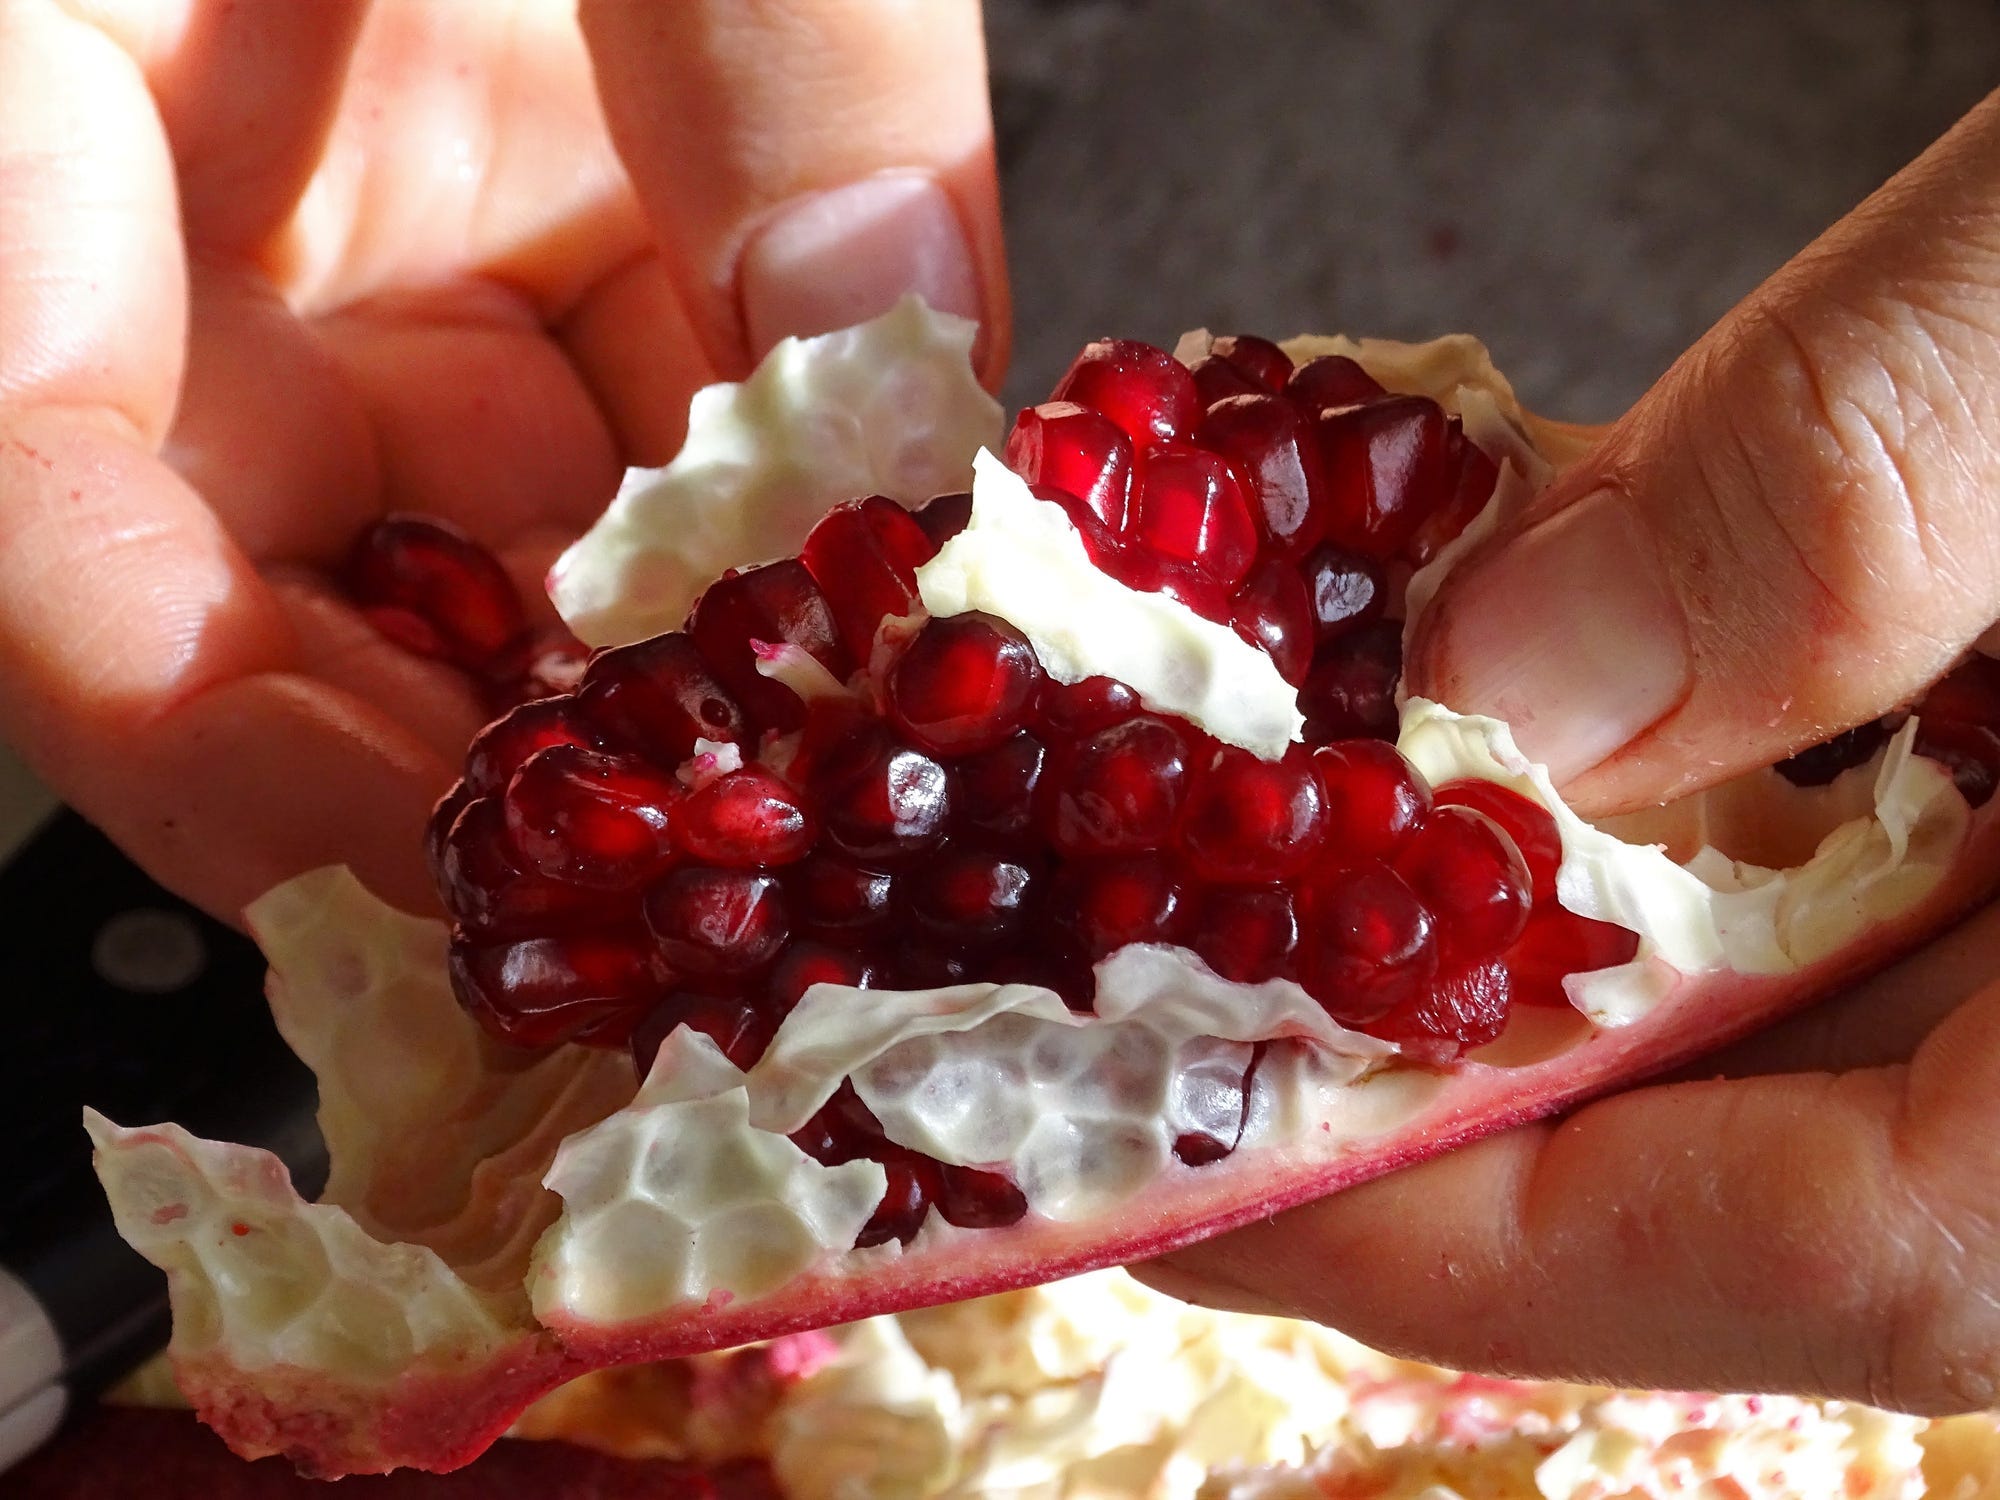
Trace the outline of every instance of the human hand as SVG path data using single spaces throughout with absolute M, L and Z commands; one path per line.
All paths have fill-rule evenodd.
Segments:
M 1410 654 L 1412 687 L 1460 708 L 1497 712 L 1587 811 L 1646 805 L 1773 761 L 1908 701 L 2000 616 L 2000 95 L 1747 299 L 1691 350 L 1516 532 L 1454 574 Z M 1165 1290 L 1206 1302 L 1324 1320 L 1384 1349 L 1463 1368 L 1655 1387 L 1812 1391 L 1936 1414 L 1994 1405 L 2000 1386 L 2000 909 L 1991 909 L 1894 970 L 1687 1076 L 1590 1105 L 1564 1121 L 1522 1128 L 1171 1257 L 1144 1272 Z
M 464 678 L 380 639 L 325 582 L 354 536 L 385 510 L 419 510 L 453 519 L 499 553 L 536 600 L 546 563 L 607 501 L 625 463 L 663 463 L 678 445 L 688 397 L 703 382 L 739 376 L 778 337 L 851 324 L 917 288 L 935 305 L 984 318 L 983 371 L 998 378 L 1008 317 L 976 0 L 890 6 L 882 0 L 584 0 L 535 0 L 443 6 L 423 0 L 237 6 L 224 0 L 14 0 L 0 7 L 0 729 L 46 781 L 163 881 L 225 919 L 282 877 L 342 860 L 388 900 L 426 910 L 420 830 L 482 716 Z

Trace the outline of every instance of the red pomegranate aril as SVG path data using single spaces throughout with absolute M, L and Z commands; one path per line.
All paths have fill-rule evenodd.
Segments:
M 1302 683 L 1311 665 L 1315 631 L 1310 598 L 1297 570 L 1281 559 L 1270 557 L 1256 565 L 1231 602 L 1231 626 L 1241 638 L 1265 651 L 1284 679 L 1296 686 Z
M 1144 546 L 1135 544 L 1120 548 L 1116 554 L 1099 561 L 1099 566 L 1128 587 L 1141 592 L 1155 593 L 1176 600 L 1201 616 L 1226 624 L 1231 614 L 1230 591 L 1215 582 L 1194 565 L 1163 557 Z
M 811 931 L 846 938 L 876 930 L 891 919 L 894 884 L 891 874 L 858 866 L 825 854 L 815 854 L 786 873 L 787 886 L 801 926 Z
M 1204 1132 L 1192 1131 L 1176 1135 L 1172 1148 L 1175 1157 L 1186 1166 L 1196 1167 L 1211 1164 L 1233 1153 L 1234 1146 Z
M 1040 725 L 1057 738 L 1081 737 L 1134 717 L 1143 710 L 1138 692 L 1111 677 L 1089 677 L 1074 683 L 1061 683 L 1052 678 L 1045 679 L 1036 704 L 1035 716 Z
M 1218 402 L 1240 396 L 1270 394 L 1270 388 L 1248 374 L 1227 359 L 1214 355 L 1207 355 L 1198 360 L 1189 369 L 1203 406 L 1211 407 Z
M 1085 855 L 1158 849 L 1168 842 L 1181 807 L 1189 777 L 1188 744 L 1170 722 L 1144 714 L 1106 728 L 1073 745 L 1057 757 L 1044 821 L 1051 840 L 1064 853 Z
M 524 869 L 513 854 L 499 797 L 476 798 L 465 806 L 441 841 L 439 861 L 439 889 L 445 905 L 455 920 L 477 933 L 491 935 L 528 935 L 551 927 L 572 925 L 602 911 L 605 897 L 586 888 L 550 880 Z
M 689 795 L 674 815 L 680 845 L 692 859 L 709 864 L 738 868 L 783 866 L 803 858 L 812 846 L 818 829 L 800 793 L 772 772 L 754 763 L 721 776 Z
M 1357 738 L 1315 748 L 1311 758 L 1325 806 L 1327 834 L 1320 862 L 1332 865 L 1358 865 L 1391 857 L 1423 824 L 1433 805 L 1433 794 L 1424 780 L 1392 744 Z
M 948 773 L 938 761 L 897 739 L 884 725 L 868 722 L 833 747 L 815 771 L 813 789 L 819 803 L 825 836 L 837 850 L 864 862 L 906 861 L 931 850 L 943 839 L 953 806 Z
M 1435 803 L 1470 807 L 1493 819 L 1508 836 L 1524 860 L 1531 878 L 1535 902 L 1553 900 L 1562 853 L 1560 834 L 1552 815 L 1542 806 L 1498 783 L 1470 778 L 1443 784 L 1432 793 Z
M 1034 701 L 1044 675 L 1032 645 L 1016 627 L 994 616 L 977 611 L 929 620 L 890 669 L 885 691 L 892 720 L 921 748 L 938 755 L 955 756 L 987 749 L 1007 739 L 1019 728 Z
M 838 505 L 815 525 L 801 549 L 801 561 L 823 593 L 848 657 L 855 663 L 867 663 L 882 619 L 907 615 L 918 600 L 915 571 L 938 550 L 916 518 L 895 502 L 880 495 Z
M 1005 463 L 1031 485 L 1060 490 L 1076 498 L 1116 536 L 1124 529 L 1134 481 L 1135 463 L 1132 439 L 1107 417 L 1071 402 L 1050 402 L 1021 411 L 1006 443 Z
M 1511 1005 L 1510 978 L 1504 965 L 1490 962 L 1438 978 L 1424 993 L 1410 998 L 1370 1024 L 1369 1033 L 1401 1044 L 1411 1059 L 1441 1064 L 1456 1059 L 1462 1052 L 1494 1041 L 1505 1028 Z
M 1920 718 L 1913 744 L 1914 753 L 1940 763 L 1948 771 L 1962 796 L 1975 809 L 1990 800 L 2000 779 L 2000 733 L 1977 724 L 1947 720 L 1929 721 Z
M 1459 536 L 1490 500 L 1499 476 L 1495 462 L 1463 434 L 1458 418 L 1451 418 L 1447 443 L 1447 466 L 1455 468 L 1457 478 L 1446 500 L 1418 525 L 1404 549 L 1404 556 L 1413 564 L 1421 567 Z
M 1224 359 L 1269 391 L 1275 392 L 1283 389 L 1293 372 L 1293 361 L 1276 343 L 1255 335 L 1233 334 L 1216 337 L 1210 345 L 1210 356 Z
M 782 731 L 797 729 L 805 720 L 805 706 L 791 688 L 759 672 L 753 642 L 795 644 L 814 656 L 836 679 L 845 680 L 853 665 L 841 644 L 829 603 L 804 565 L 794 557 L 725 575 L 706 589 L 689 616 L 687 632 L 710 669 L 760 725 Z
M 749 871 L 690 866 L 672 872 L 646 892 L 642 910 L 666 962 L 676 971 L 698 979 L 737 976 L 753 972 L 776 958 L 790 934 L 789 914 L 783 889 L 776 877 Z
M 943 548 L 944 543 L 964 530 L 971 518 L 972 496 L 968 490 L 937 495 L 924 502 L 911 514 L 935 549 Z
M 949 944 L 982 946 L 1004 938 L 1020 926 L 1041 884 L 1035 870 L 1025 861 L 978 848 L 958 848 L 955 843 L 927 865 L 913 889 L 911 908 L 920 928 Z
M 485 796 L 503 790 L 516 771 L 535 753 L 559 745 L 601 748 L 602 739 L 577 719 L 567 699 L 549 698 L 521 704 L 480 731 L 466 753 L 462 782 L 471 795 Z
M 1125 549 L 1087 502 L 1066 491 L 1048 485 L 1030 484 L 1030 492 L 1036 498 L 1060 508 L 1078 533 L 1087 558 L 1093 565 L 1123 579 Z
M 525 703 L 572 693 L 577 688 L 592 652 L 564 627 L 556 626 L 522 635 L 483 670 L 483 699 L 493 713 L 500 714 Z
M 942 1164 L 933 1201 L 939 1213 L 948 1223 L 961 1228 L 995 1228 L 1017 1223 L 1025 1214 L 1027 1209 L 1025 1196 L 1019 1187 L 1001 1174 L 967 1167 Z
M 773 967 L 766 984 L 766 994 L 771 1005 L 780 1013 L 789 1013 L 813 985 L 822 983 L 854 988 L 873 988 L 879 984 L 879 972 L 863 955 L 854 951 L 809 941 L 793 941 Z
M 1075 403 L 1102 413 L 1141 445 L 1185 437 L 1199 417 L 1203 406 L 1189 371 L 1165 351 L 1137 340 L 1100 340 L 1086 346 L 1054 388 L 1051 400 Z
M 1173 942 L 1180 930 L 1184 903 L 1181 882 L 1170 864 L 1162 857 L 1145 855 L 1070 864 L 1055 875 L 1051 903 L 1054 920 L 1077 939 L 1088 958 L 1093 962 L 1130 943 Z
M 638 1073 L 643 1080 L 653 1064 L 660 1046 L 675 1029 L 684 1025 L 709 1037 L 729 1061 L 746 1072 L 761 1058 L 777 1028 L 772 1018 L 753 1005 L 739 998 L 701 995 L 682 991 L 671 994 L 646 1014 L 633 1031 L 628 1044 Z
M 2000 729 L 2000 659 L 1975 651 L 1931 688 L 1919 702 L 1915 711 L 1921 720 L 1959 722 Z
M 1226 594 L 1241 584 L 1257 554 L 1257 532 L 1244 484 L 1226 458 L 1198 448 L 1156 448 L 1147 454 L 1133 512 L 1123 534 L 1129 542 L 1145 548 L 1165 562 L 1187 566 L 1212 587 Z
M 902 989 L 946 988 L 972 982 L 981 976 L 974 973 L 970 955 L 952 947 L 919 942 L 901 943 L 886 960 L 891 976 L 891 987 Z
M 706 665 L 686 633 L 674 632 L 597 653 L 588 665 L 572 708 L 582 722 L 622 743 L 640 749 L 659 765 L 675 765 L 690 754 L 697 739 L 741 744 L 753 738 L 741 706 Z
M 1323 412 L 1315 424 L 1326 479 L 1328 539 L 1377 561 L 1389 559 L 1401 551 L 1418 525 L 1446 500 L 1455 477 L 1447 472 L 1445 458 L 1447 427 L 1441 407 L 1426 397 L 1396 396 L 1361 407 Z
M 1503 954 L 1502 963 L 1509 976 L 1512 998 L 1516 1003 L 1549 1007 L 1568 1006 L 1569 1000 L 1563 986 L 1564 977 L 1626 964 L 1636 957 L 1639 935 L 1617 925 L 1580 916 L 1552 903 L 1537 905 L 1518 940 Z
M 1309 424 L 1290 401 L 1270 394 L 1240 396 L 1212 404 L 1195 432 L 1195 442 L 1229 459 L 1247 482 L 1259 530 L 1280 557 L 1295 558 L 1305 553 L 1321 538 L 1327 519 L 1318 445 Z
M 1320 646 L 1300 692 L 1300 709 L 1306 719 L 1305 740 L 1315 743 L 1358 737 L 1394 739 L 1399 720 L 1395 697 L 1402 666 L 1401 623 L 1378 619 Z
M 1238 983 L 1259 983 L 1279 976 L 1287 970 L 1298 941 L 1298 925 L 1292 891 L 1284 886 L 1256 887 L 1224 887 L 1211 888 L 1201 897 L 1195 919 L 1191 923 L 1191 946 L 1216 974 Z
M 1329 543 L 1313 549 L 1301 567 L 1302 581 L 1307 593 L 1315 643 L 1321 645 L 1379 617 L 1384 603 L 1383 581 L 1377 566 L 1357 554 Z
M 865 1248 L 895 1240 L 907 1244 L 921 1227 L 937 1182 L 937 1164 L 913 1153 L 895 1152 L 883 1163 L 887 1181 L 884 1196 L 856 1239 L 855 1248 Z
M 643 934 L 577 934 L 493 943 L 454 940 L 450 957 L 450 976 L 459 1002 L 496 1036 L 520 1048 L 550 1047 L 627 1013 L 642 1011 L 660 992 L 664 984 Z
M 558 744 L 534 753 L 513 776 L 502 799 L 509 843 L 526 867 L 549 879 L 608 891 L 635 886 L 665 868 L 675 858 L 674 810 L 686 795 L 673 777 L 634 758 L 593 750 L 574 744 Z
M 1364 404 L 1383 397 L 1388 393 L 1357 362 L 1345 356 L 1325 355 L 1308 361 L 1293 372 L 1284 386 L 1284 393 L 1308 416 L 1317 415 L 1321 410 Z
M 424 840 L 426 867 L 435 886 L 443 890 L 443 862 L 447 837 L 462 812 L 474 799 L 474 794 L 462 780 L 436 803 L 426 825 Z
M 1437 919 L 1437 941 L 1441 963 L 1448 967 L 1494 959 L 1519 937 L 1531 910 L 1531 878 L 1525 861 L 1501 824 L 1470 806 L 1440 802 L 1396 859 L 1395 868 Z
M 1032 822 L 1035 796 L 1047 757 L 1046 747 L 1037 736 L 1023 730 L 987 750 L 955 760 L 952 768 L 959 794 L 954 803 L 960 826 L 1010 842 L 1027 831 Z
M 435 639 L 426 654 L 440 655 L 466 670 L 479 671 L 499 656 L 526 628 L 525 614 L 512 580 L 492 553 L 456 528 L 435 519 L 412 515 L 391 515 L 363 531 L 348 556 L 342 579 L 346 590 L 358 605 L 385 612 L 376 623 L 408 646 L 423 649 L 413 632 L 403 632 L 388 612 L 399 612 L 429 628 Z
M 1775 764 L 1772 769 L 1796 786 L 1811 787 L 1829 784 L 1843 772 L 1868 762 L 1888 740 L 1891 731 L 1886 720 L 1877 720 L 1850 729 Z
M 1196 775 L 1179 823 L 1178 843 L 1189 868 L 1205 882 L 1262 883 L 1284 880 L 1314 863 L 1327 826 L 1320 786 L 1303 751 L 1271 763 L 1236 747 L 1224 747 L 1213 764 Z
M 1366 1026 L 1398 1005 L 1422 997 L 1438 969 L 1435 924 L 1430 913 L 1399 874 L 1377 864 L 1337 872 L 1306 888 L 1298 956 L 1301 984 L 1334 1020 L 1350 1026 Z

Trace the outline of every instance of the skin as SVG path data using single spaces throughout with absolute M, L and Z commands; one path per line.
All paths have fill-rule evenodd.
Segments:
M 415 836 L 479 718 L 461 679 L 385 645 L 329 592 L 324 576 L 361 525 L 392 508 L 445 514 L 496 548 L 528 583 L 608 498 L 623 464 L 669 457 L 692 389 L 742 372 L 777 332 L 759 234 L 799 195 L 912 168 L 940 183 L 967 244 L 989 380 L 1004 366 L 1007 313 L 975 6 L 968 0 L 585 0 L 450 8 L 409 0 L 258 7 L 213 0 L 0 0 L 0 726 L 42 776 L 166 883 L 221 915 L 298 870 L 342 859 L 391 901 L 429 907 Z M 1717 326 L 1527 521 L 1457 573 L 1409 663 L 1414 687 L 1462 706 L 1509 712 L 1586 808 L 1638 806 L 1780 756 L 1903 701 L 2000 614 L 2000 466 L 1987 435 L 2000 430 L 2000 109 L 1991 102 Z M 1800 1389 L 1937 1412 L 1991 1405 L 2000 1368 L 2000 1003 L 1991 912 L 1885 977 L 1683 1081 L 1630 1092 L 1183 1253 L 1145 1273 L 1178 1294 L 1332 1322 L 1386 1349 L 1471 1368 L 1642 1385 Z M 1556 650 L 1496 655 L 1481 642 L 1622 642 L 1605 683 Z M 1566 535 L 1616 566 L 1550 568 Z M 1570 586 L 1519 588 L 1511 566 Z

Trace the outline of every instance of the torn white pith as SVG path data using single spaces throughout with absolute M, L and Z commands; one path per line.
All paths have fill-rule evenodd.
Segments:
M 272 1005 L 289 1040 L 318 1074 L 334 1172 L 325 1204 L 303 1205 L 268 1154 L 94 1122 L 100 1172 L 128 1240 L 174 1274 L 178 1350 L 224 1349 L 241 1370 L 291 1363 L 364 1387 L 395 1377 L 380 1360 L 351 1357 L 345 1327 L 362 1328 L 405 1367 L 481 1356 L 548 1316 L 616 1323 L 696 1302 L 758 1296 L 809 1270 L 853 1272 L 958 1234 L 932 1217 L 909 1251 L 848 1249 L 882 1187 L 878 1165 L 825 1168 L 784 1139 L 848 1077 L 895 1141 L 950 1163 L 1007 1169 L 1039 1215 L 1061 1219 L 1099 1213 L 1170 1171 L 1173 1130 L 1223 1131 L 1252 1041 L 1298 1038 L 1266 1052 L 1248 1102 L 1238 1155 L 1315 1138 L 1362 1141 L 1407 1120 L 1430 1099 L 1434 1075 L 1397 1065 L 1394 1046 L 1335 1026 L 1295 983 L 1231 984 L 1177 947 L 1128 947 L 1099 965 L 1095 1017 L 1076 1017 L 1048 990 L 983 984 L 924 991 L 810 990 L 747 1075 L 696 1033 L 676 1032 L 636 1098 L 624 1055 L 567 1047 L 528 1065 L 503 1056 L 449 997 L 443 928 L 384 908 L 342 871 L 320 871 L 270 893 L 250 914 L 272 964 Z M 961 486 L 975 450 L 998 439 L 997 411 L 969 379 L 969 326 L 907 306 L 855 331 L 782 346 L 746 385 L 702 393 L 682 460 L 629 482 L 621 500 L 558 570 L 557 600 L 589 639 L 618 640 L 676 627 L 700 584 L 727 566 L 795 548 L 826 505 L 874 489 L 909 502 Z M 1637 1019 L 1682 975 L 1725 966 L 1750 974 L 1785 973 L 1914 905 L 1941 877 L 1969 816 L 1947 775 L 1912 753 L 1908 726 L 1873 765 L 1798 803 L 1852 810 L 1854 777 L 1874 776 L 1868 812 L 1832 826 L 1809 861 L 1779 873 L 1704 850 L 1678 866 L 1658 849 L 1623 844 L 1572 815 L 1501 724 L 1414 700 L 1405 705 L 1400 746 L 1433 784 L 1470 776 L 1502 782 L 1548 806 L 1564 837 L 1559 893 L 1565 907 L 1641 934 L 1634 963 L 1567 981 L 1577 1009 L 1604 1026 Z M 1261 753 L 1278 753 L 1297 728 L 1295 694 L 1270 692 L 1268 658 L 1224 628 L 1135 605 L 1099 574 L 1079 580 L 1051 512 L 987 457 L 975 485 L 974 523 L 925 570 L 927 605 L 991 610 L 1027 632 L 1057 675 L 1133 678 L 1147 701 Z M 1419 609 L 1451 565 L 1550 475 L 1519 407 L 1475 340 L 1456 338 L 1419 346 L 1315 340 L 1293 354 L 1349 353 L 1388 387 L 1434 395 L 1502 466 L 1495 502 L 1408 589 Z M 801 653 L 778 647 L 759 666 L 806 693 L 845 691 Z M 737 765 L 737 747 L 700 743 L 682 776 L 697 785 Z M 937 451 L 877 450 L 917 410 Z M 1100 610 L 1081 632 L 1050 616 L 1085 596 Z M 808 493 L 809 470 L 842 476 Z

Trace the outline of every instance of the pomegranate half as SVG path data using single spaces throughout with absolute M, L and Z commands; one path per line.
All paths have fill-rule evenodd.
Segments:
M 100 1172 L 126 1238 L 170 1274 L 179 1383 L 231 1446 L 327 1475 L 465 1464 L 533 1397 L 574 1375 L 1022 1285 L 1165 1252 L 1689 1058 L 1880 965 L 1988 894 L 2000 857 L 1989 799 L 2000 758 L 2000 680 L 1974 655 L 1913 711 L 1676 806 L 1594 827 L 1572 813 L 1502 725 L 1399 693 L 1401 633 L 1455 561 L 1589 447 L 1590 435 L 1529 417 L 1478 344 L 1186 338 L 1174 355 L 1122 340 L 1094 344 L 1008 435 L 969 371 L 970 326 L 909 303 L 859 329 L 781 345 L 747 383 L 698 395 L 684 452 L 665 470 L 637 475 L 551 578 L 552 597 L 594 654 L 573 690 L 520 707 L 481 734 L 428 836 L 451 926 L 388 909 L 337 868 L 292 880 L 251 907 L 279 1026 L 318 1076 L 332 1171 L 322 1202 L 303 1203 L 271 1155 L 90 1116 Z

